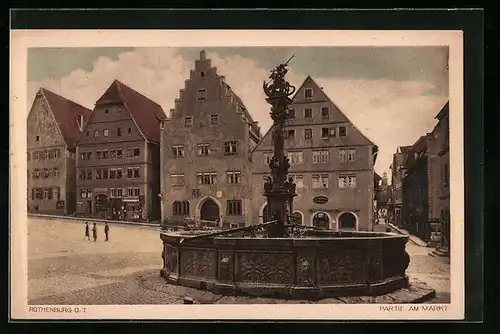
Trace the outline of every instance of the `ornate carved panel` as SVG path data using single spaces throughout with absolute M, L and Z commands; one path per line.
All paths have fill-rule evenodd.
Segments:
M 167 272 L 177 273 L 178 271 L 178 252 L 177 248 L 167 245 L 165 245 L 164 248 L 163 256 L 164 260 L 164 267 Z
M 292 254 L 266 253 L 239 253 L 237 259 L 238 259 L 237 270 L 237 281 L 244 282 L 278 284 L 292 284 L 293 280 L 293 271 L 294 259 Z
M 336 253 L 318 254 L 318 265 L 320 278 L 320 282 L 322 285 L 342 283 L 364 283 L 366 280 L 366 260 L 365 255 L 361 250 L 343 249 L 335 249 Z
M 234 280 L 234 276 L 233 253 L 231 252 L 220 252 L 219 255 L 219 280 L 224 281 L 232 281 Z
M 216 263 L 217 259 L 215 251 L 196 249 L 183 249 L 181 253 L 181 263 L 182 269 L 181 276 L 202 277 L 215 278 L 215 273 Z
M 297 254 L 297 284 L 300 286 L 307 286 L 307 287 L 315 285 L 314 268 L 314 254 L 312 253 Z

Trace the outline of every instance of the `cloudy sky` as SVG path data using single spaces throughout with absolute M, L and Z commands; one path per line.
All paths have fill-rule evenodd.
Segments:
M 359 129 L 379 147 L 379 155 L 374 169 L 379 173 L 388 172 L 390 177 L 389 166 L 397 146 L 413 144 L 420 136 L 432 130 L 436 123 L 435 116 L 448 99 L 447 47 L 288 47 L 272 48 L 266 47 L 206 48 L 208 57 L 243 101 L 253 116 L 260 123 L 263 133 L 270 127 L 269 108 L 262 90 L 262 81 L 267 79 L 268 71 L 294 54 L 287 77 L 292 84 L 299 86 L 307 75 L 311 75 L 333 101 Z M 36 91 L 43 87 L 92 109 L 93 105 L 115 78 L 123 82 L 159 103 L 168 116 L 178 94 L 194 65 L 193 61 L 199 57 L 200 48 L 40 48 L 28 50 L 28 109 L 31 105 Z

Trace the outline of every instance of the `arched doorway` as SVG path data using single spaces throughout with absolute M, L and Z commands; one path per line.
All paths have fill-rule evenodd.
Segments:
M 301 212 L 297 211 L 295 211 L 291 216 L 291 222 L 295 224 L 302 225 L 303 223 L 303 216 Z
M 212 199 L 208 198 L 203 203 L 200 209 L 200 216 L 201 220 L 213 221 L 217 221 L 220 217 L 220 214 L 219 207 Z
M 329 229 L 330 225 L 330 219 L 328 215 L 326 213 L 322 212 L 317 212 L 313 217 L 313 226 L 316 227 L 325 229 Z
M 357 220 L 356 216 L 353 213 L 347 212 L 343 213 L 339 216 L 339 228 L 342 229 L 356 229 L 356 225 Z

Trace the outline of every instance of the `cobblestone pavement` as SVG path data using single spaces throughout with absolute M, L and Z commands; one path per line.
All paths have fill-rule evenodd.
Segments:
M 55 305 L 88 305 L 165 304 L 182 303 L 184 296 L 194 296 L 197 303 L 277 303 L 275 299 L 243 297 L 225 297 L 189 288 L 167 285 L 159 275 L 161 264 L 160 256 L 162 244 L 157 230 L 143 227 L 115 225 L 110 225 L 110 242 L 103 241 L 103 225 L 98 226 L 99 233 L 97 242 L 84 240 L 84 223 L 59 221 L 30 218 L 28 222 L 28 301 L 30 305 L 50 304 Z M 410 278 L 423 281 L 436 290 L 437 294 L 436 299 L 432 301 L 442 303 L 449 302 L 449 265 L 446 259 L 428 256 L 430 249 L 409 243 L 407 247 L 411 260 L 408 272 Z M 320 302 L 340 302 L 337 300 L 324 300 Z M 310 303 L 307 301 L 293 301 L 293 303 Z M 292 301 L 278 301 L 285 304 Z

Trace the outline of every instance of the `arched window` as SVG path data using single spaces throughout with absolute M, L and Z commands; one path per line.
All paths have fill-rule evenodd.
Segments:
M 189 201 L 174 201 L 173 204 L 173 215 L 188 215 L 190 214 Z
M 326 213 L 322 212 L 319 212 L 315 214 L 313 218 L 313 226 L 320 228 L 327 229 L 328 229 L 330 225 L 330 221 L 329 217 Z
M 303 223 L 303 217 L 301 212 L 297 211 L 295 211 L 291 216 L 291 221 L 292 223 L 302 225 Z

